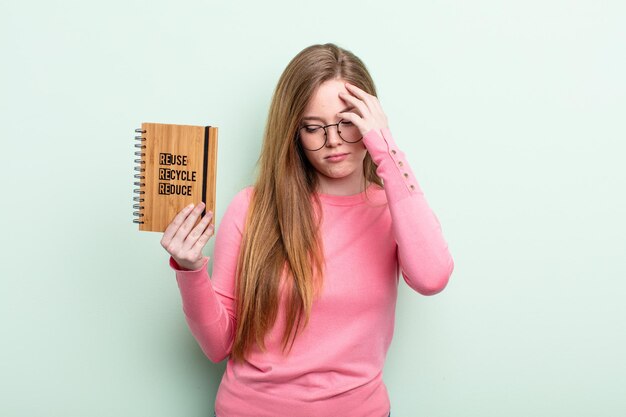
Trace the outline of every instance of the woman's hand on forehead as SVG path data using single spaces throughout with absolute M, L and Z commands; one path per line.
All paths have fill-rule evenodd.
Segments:
M 382 138 L 381 129 L 388 127 L 388 123 L 387 118 L 377 97 L 376 97 L 349 83 L 344 83 L 349 94 L 342 92 L 338 92 L 339 98 L 354 106 L 357 112 L 340 112 L 336 114 L 343 119 L 351 122 L 358 127 L 360 132 L 363 136 L 373 129 L 377 130 Z

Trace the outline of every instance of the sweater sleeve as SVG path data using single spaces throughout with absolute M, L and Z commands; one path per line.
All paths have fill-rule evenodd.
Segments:
M 202 350 L 209 359 L 216 363 L 226 358 L 231 352 L 236 326 L 235 274 L 247 208 L 249 203 L 250 187 L 238 193 L 230 204 L 221 221 L 217 231 L 213 254 L 213 270 L 211 280 L 207 268 L 209 258 L 205 257 L 203 266 L 197 270 L 183 270 L 171 256 L 170 267 L 175 270 L 177 283 L 179 288 L 182 300 L 182 306 L 188 326 Z
M 454 263 L 443 234 L 439 220 L 429 206 L 421 189 L 404 155 L 396 145 L 389 129 L 385 128 L 379 131 L 371 130 L 364 136 L 363 141 L 377 167 L 377 173 L 383 181 L 392 221 L 392 229 L 398 248 L 398 261 L 405 281 L 414 290 L 424 295 L 435 295 L 444 289 L 454 268 Z

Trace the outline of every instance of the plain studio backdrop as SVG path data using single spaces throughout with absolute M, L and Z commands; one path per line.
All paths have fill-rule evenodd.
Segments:
M 430 204 L 440 220 L 456 266 L 446 291 L 429 298 L 413 292 L 401 278 L 394 337 L 383 372 L 394 417 L 626 416 L 626 302 L 626 196 L 626 79 L 626 7 L 623 1 L 576 0 L 397 2 L 362 1 L 270 2 L 182 1 L 62 1 L 4 1 L 0 6 L 0 106 L 2 149 L 2 283 L 0 293 L 0 416 L 168 416 L 203 417 L 212 415 L 214 399 L 226 362 L 215 364 L 206 359 L 186 326 L 175 278 L 157 233 L 138 232 L 132 220 L 134 130 L 144 121 L 184 124 L 211 124 L 219 127 L 217 222 L 235 193 L 253 181 L 271 94 L 283 69 L 298 52 L 311 44 L 333 42 L 359 55 L 371 71 L 396 141 L 405 152 Z M 212 253 L 213 239 L 204 254 Z

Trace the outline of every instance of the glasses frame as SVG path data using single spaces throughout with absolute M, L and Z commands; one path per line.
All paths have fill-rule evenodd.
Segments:
M 317 151 L 325 147 L 327 143 L 328 139 L 328 133 L 327 128 L 334 126 L 336 126 L 337 133 L 341 140 L 347 143 L 357 143 L 363 139 L 362 135 L 358 140 L 354 141 L 349 141 L 343 138 L 339 129 L 339 125 L 343 122 L 348 122 L 352 124 L 349 120 L 341 119 L 338 123 L 325 125 L 312 124 L 308 124 L 303 126 L 298 129 L 298 138 L 300 143 L 304 149 L 311 151 Z M 301 130 L 312 126 L 320 128 L 320 127 L 324 129 L 324 135 L 325 139 L 323 143 L 319 148 L 315 149 L 310 149 L 305 147 L 302 140 Z

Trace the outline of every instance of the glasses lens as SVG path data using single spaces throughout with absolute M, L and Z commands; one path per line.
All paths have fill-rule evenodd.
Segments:
M 341 137 L 344 141 L 352 143 L 357 142 L 362 139 L 358 127 L 352 123 L 348 121 L 343 120 L 338 124 L 338 129 Z
M 305 149 L 314 151 L 320 149 L 324 146 L 325 140 L 325 136 L 324 127 L 317 125 L 308 125 L 300 128 L 300 138 L 302 145 Z

